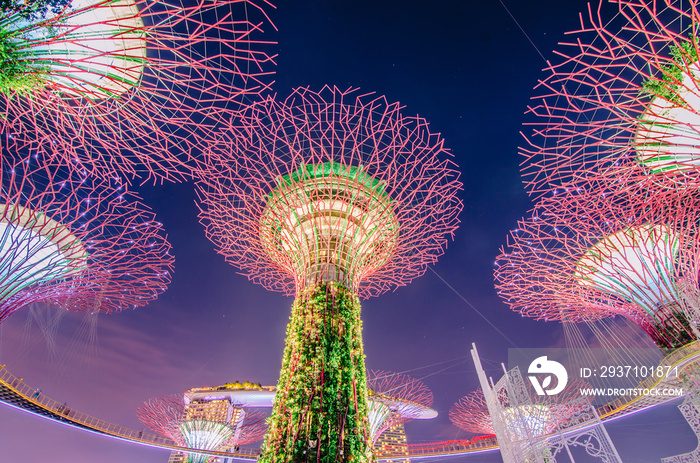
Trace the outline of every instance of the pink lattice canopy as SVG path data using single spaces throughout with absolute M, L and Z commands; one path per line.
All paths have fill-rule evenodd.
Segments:
M 520 150 L 526 159 L 523 165 L 523 175 L 530 191 L 539 194 L 558 189 L 575 177 L 594 177 L 612 166 L 641 165 L 640 175 L 652 176 L 674 188 L 685 186 L 696 188 L 700 185 L 700 78 L 698 31 L 700 12 L 695 2 L 632 0 L 616 0 L 609 9 L 603 0 L 599 8 L 590 7 L 582 17 L 580 28 L 570 34 L 557 52 L 558 56 L 545 71 L 546 75 L 536 87 L 538 93 L 528 111 L 530 118 L 526 124 L 532 128 L 527 137 L 527 144 Z
M 29 149 L 47 158 L 60 158 L 77 168 L 102 175 L 168 179 L 189 178 L 204 136 L 230 117 L 243 98 L 250 98 L 269 88 L 273 57 L 267 54 L 270 43 L 262 33 L 274 29 L 265 12 L 272 7 L 264 1 L 244 0 L 155 1 L 151 0 L 73 0 L 64 7 L 42 13 L 29 13 L 23 1 L 0 12 L 4 32 L 0 41 L 8 56 L 0 67 L 0 105 L 3 115 L 0 119 L 0 146 L 11 151 Z
M 425 119 L 401 116 L 401 105 L 387 103 L 384 98 L 326 87 L 319 93 L 300 88 L 283 102 L 271 98 L 245 109 L 237 123 L 242 127 L 222 137 L 209 149 L 210 164 L 201 170 L 198 186 L 202 212 L 200 216 L 209 236 L 229 262 L 239 267 L 250 278 L 270 289 L 293 293 L 315 281 L 336 281 L 357 289 L 363 296 L 370 296 L 409 282 L 424 272 L 427 265 L 436 261 L 457 226 L 457 216 L 463 205 L 456 195 L 461 186 L 456 169 L 440 137 L 429 132 Z
M 604 182 L 610 189 L 582 188 L 539 201 L 530 219 L 521 221 L 497 259 L 496 278 L 499 294 L 512 309 L 526 316 L 547 320 L 576 321 L 592 320 L 618 315 L 630 318 L 647 332 L 659 345 L 670 347 L 684 344 L 694 337 L 690 324 L 695 318 L 692 307 L 698 307 L 698 273 L 700 269 L 700 247 L 698 195 L 693 189 L 685 194 L 666 192 L 660 186 L 655 190 L 651 184 Z
M 99 180 L 78 176 L 62 166 L 41 163 L 32 158 L 15 163 L 13 168 L 0 172 L 0 213 L 0 321 L 26 305 L 41 301 L 68 309 L 87 312 L 111 312 L 145 305 L 168 287 L 173 261 L 161 224 L 155 221 L 153 214 L 139 202 L 138 198 L 108 180 Z
M 558 424 L 574 415 L 580 408 L 580 388 L 589 386 L 584 382 L 575 378 L 562 393 L 556 395 L 543 397 L 537 395 L 530 389 L 531 402 L 515 407 L 506 407 L 503 411 L 504 424 L 517 436 L 522 438 L 543 436 L 556 430 Z M 456 426 L 468 432 L 480 435 L 491 435 L 496 432 L 482 391 L 478 390 L 466 395 L 460 399 L 450 408 L 449 419 Z
M 430 408 L 433 401 L 433 395 L 429 388 L 421 381 L 400 373 L 394 373 L 378 370 L 372 370 L 368 376 L 369 399 L 368 403 L 369 411 L 370 431 L 372 439 L 375 443 L 382 433 L 393 426 L 417 419 L 428 419 L 436 417 L 438 413 Z

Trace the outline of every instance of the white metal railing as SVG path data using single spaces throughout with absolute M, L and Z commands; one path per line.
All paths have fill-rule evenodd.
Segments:
M 67 421 L 119 438 L 135 442 L 157 446 L 187 453 L 199 453 L 234 458 L 254 460 L 259 454 L 259 450 L 254 448 L 242 448 L 233 453 L 226 452 L 208 451 L 203 452 L 197 449 L 191 449 L 177 445 L 172 439 L 148 432 L 139 431 L 114 424 L 91 416 L 73 409 L 48 397 L 38 389 L 28 386 L 22 379 L 15 376 L 7 370 L 5 365 L 0 365 L 0 384 L 4 386 L 23 399 L 32 403 L 43 409 L 63 418 Z

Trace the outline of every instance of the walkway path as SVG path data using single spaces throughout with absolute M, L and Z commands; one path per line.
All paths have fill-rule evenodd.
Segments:
M 260 449 L 250 448 L 242 448 L 235 453 L 197 450 L 178 446 L 175 442 L 166 437 L 122 427 L 71 409 L 39 392 L 35 388 L 27 386 L 21 379 L 14 376 L 2 365 L 0 369 L 0 401 L 30 412 L 83 429 L 130 442 L 184 452 L 226 457 L 241 460 L 256 461 Z M 412 445 L 408 445 L 408 457 L 413 459 L 460 455 L 498 449 L 495 437 L 487 436 L 482 438 Z M 603 420 L 615 418 L 679 398 L 674 396 L 648 396 L 620 398 L 598 409 L 598 413 Z M 691 365 L 700 363 L 700 342 L 697 341 L 673 352 L 663 360 L 662 365 L 677 366 L 679 372 Z M 658 389 L 672 387 L 682 387 L 680 379 L 675 377 L 658 379 L 650 378 L 638 386 L 649 389 Z M 378 454 L 378 461 L 393 460 L 407 457 L 404 452 Z

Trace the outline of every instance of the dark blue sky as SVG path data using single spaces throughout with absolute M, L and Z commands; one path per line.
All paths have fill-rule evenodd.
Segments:
M 308 86 L 316 91 L 326 84 L 377 92 L 406 105 L 405 114 L 424 116 L 434 132 L 441 132 L 462 171 L 464 210 L 455 240 L 434 268 L 408 286 L 363 303 L 364 337 L 368 368 L 404 372 L 421 379 L 432 389 L 439 418 L 407 425 L 409 442 L 463 438 L 468 435 L 451 425 L 446 415 L 453 402 L 479 386 L 469 355 L 470 344 L 475 341 L 490 373 L 496 376 L 511 344 L 525 348 L 563 345 L 561 325 L 520 318 L 500 301 L 493 287 L 493 262 L 507 235 L 531 205 L 520 180 L 518 148 L 523 114 L 545 62 L 499 1 L 360 1 L 321 0 L 282 4 L 270 14 L 280 31 L 273 36 L 279 43 L 275 91 L 284 99 L 295 86 Z M 98 318 L 96 342 L 80 332 L 81 315 L 65 315 L 55 336 L 56 348 L 50 350 L 36 327 L 26 336 L 27 311 L 16 314 L 0 327 L 0 362 L 48 395 L 76 409 L 119 424 L 140 429 L 135 413 L 138 404 L 151 397 L 237 380 L 276 384 L 291 299 L 250 283 L 215 253 L 198 223 L 192 184 L 141 188 L 141 192 L 167 230 L 176 259 L 173 281 L 167 292 L 147 308 Z M 168 452 L 144 448 L 69 429 L 21 412 L 0 407 L 0 450 L 3 461 L 66 463 L 80 461 L 151 463 L 166 462 Z M 612 424 L 609 429 L 625 462 L 658 462 L 661 457 L 692 450 L 697 443 L 677 410 L 671 406 Z M 575 30 L 584 0 L 502 0 L 547 60 L 567 30 Z M 466 462 L 499 462 L 501 457 L 495 453 L 465 458 Z M 502 336 L 470 308 L 470 304 L 506 335 Z

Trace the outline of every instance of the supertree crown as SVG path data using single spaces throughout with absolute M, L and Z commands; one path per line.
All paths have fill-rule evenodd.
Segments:
M 252 0 L 198 0 L 194 2 L 139 0 L 37 0 L 30 2 L 8 0 L 0 6 L 0 48 L 3 58 L 0 68 L 0 104 L 4 115 L 0 120 L 1 146 L 38 150 L 45 156 L 62 157 L 78 168 L 105 175 L 143 176 L 161 180 L 189 177 L 203 137 L 217 125 L 229 119 L 231 110 L 237 109 L 244 99 L 269 89 L 273 58 L 265 52 L 271 42 L 262 40 L 263 29 L 273 29 L 265 10 L 269 4 Z
M 138 198 L 106 180 L 97 180 L 72 174 L 66 167 L 42 163 L 31 158 L 18 161 L 14 166 L 1 172 L 0 209 L 0 321 L 26 305 L 40 301 L 61 306 L 67 309 L 89 312 L 110 312 L 145 305 L 165 289 L 169 281 L 173 260 L 160 223 L 156 222 L 152 213 L 138 202 Z
M 532 403 L 525 404 L 515 407 L 506 407 L 503 412 L 507 415 L 503 417 L 506 424 L 515 434 L 521 438 L 528 436 L 539 437 L 555 431 L 558 423 L 565 421 L 579 411 L 581 405 L 575 400 L 580 398 L 580 389 L 589 385 L 580 379 L 572 379 L 562 393 L 552 396 L 538 396 L 530 389 L 530 396 L 535 398 Z M 461 398 L 450 408 L 449 419 L 456 426 L 468 432 L 481 435 L 495 435 L 495 430 L 482 389 L 470 393 Z
M 24 288 L 76 276 L 87 268 L 87 253 L 81 241 L 71 233 L 67 227 L 55 221 L 44 214 L 19 205 L 5 203 L 0 208 L 0 234 L 2 238 L 0 253 L 5 256 L 3 268 L 5 272 L 20 275 L 26 275 L 25 279 L 16 282 L 19 284 L 5 287 L 5 293 L 1 296 L 5 298 Z
M 369 401 L 369 416 L 371 437 L 375 443 L 382 433 L 393 426 L 419 418 L 434 418 L 438 414 L 430 408 L 433 402 L 433 395 L 429 388 L 421 381 L 400 373 L 394 373 L 378 370 L 372 370 L 368 375 Z
M 521 153 L 528 159 L 524 162 L 523 174 L 530 190 L 538 195 L 558 188 L 585 172 L 590 178 L 611 166 L 626 165 L 641 165 L 640 175 L 651 176 L 674 187 L 685 185 L 697 188 L 700 165 L 700 67 L 698 63 L 698 35 L 700 12 L 695 1 L 681 1 L 615 0 L 617 14 L 610 17 L 601 12 L 603 0 L 597 10 L 589 10 L 573 40 L 562 44 L 559 62 L 546 69 L 547 76 L 538 83 L 539 95 L 533 98 L 536 102 L 527 111 L 534 118 L 528 123 L 533 129 Z
M 498 258 L 495 274 L 499 293 L 511 308 L 527 316 L 548 320 L 584 321 L 619 315 L 630 318 L 647 332 L 662 347 L 679 346 L 692 339 L 692 317 L 686 309 L 692 296 L 686 288 L 697 288 L 700 263 L 699 210 L 697 192 L 691 191 L 682 195 L 655 190 L 648 184 L 633 183 L 624 185 L 611 182 L 612 192 L 606 188 L 572 189 L 568 193 L 541 200 L 535 208 L 530 219 L 520 222 L 516 231 L 511 233 L 507 249 L 503 249 Z
M 349 167 L 329 162 L 310 166 L 301 166 L 299 170 L 281 178 L 281 184 L 267 199 L 267 207 L 260 223 L 260 238 L 267 249 L 268 255 L 274 256 L 279 264 L 285 266 L 288 273 L 295 275 L 306 275 L 305 285 L 318 280 L 330 280 L 352 285 L 352 276 L 379 268 L 390 258 L 398 238 L 399 224 L 396 219 L 390 199 L 383 192 L 382 184 L 355 167 Z
M 319 94 L 301 87 L 282 103 L 272 98 L 248 107 L 240 116 L 241 127 L 222 137 L 209 149 L 210 164 L 201 171 L 198 185 L 202 211 L 200 218 L 207 228 L 207 233 L 227 259 L 252 279 L 270 289 L 293 293 L 314 282 L 334 281 L 359 290 L 364 297 L 384 292 L 394 286 L 405 284 L 421 274 L 443 251 L 448 235 L 456 230 L 461 203 L 456 194 L 461 186 L 457 172 L 440 137 L 430 133 L 425 119 L 401 116 L 401 106 L 370 95 L 358 95 L 356 91 L 325 87 Z
M 151 399 L 141 404 L 137 410 L 137 416 L 144 424 L 157 433 L 170 438 L 178 445 L 195 449 L 208 450 L 225 450 L 240 445 L 260 440 L 265 432 L 265 413 L 252 408 L 244 408 L 241 404 L 227 403 L 228 409 L 235 409 L 236 413 L 228 413 L 225 417 L 214 416 L 209 412 L 186 407 L 183 395 L 174 394 Z M 189 454 L 188 462 L 197 463 L 210 461 L 208 456 L 197 454 Z

